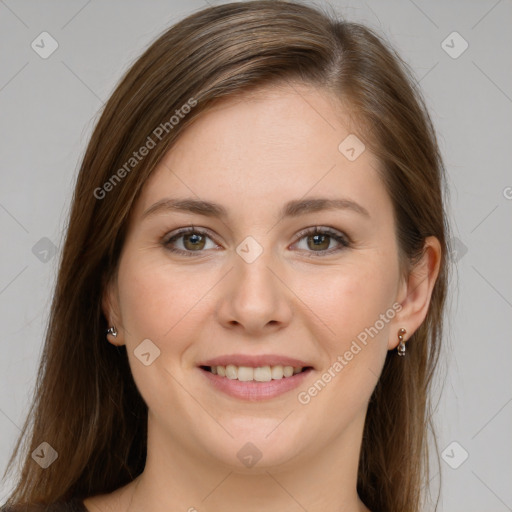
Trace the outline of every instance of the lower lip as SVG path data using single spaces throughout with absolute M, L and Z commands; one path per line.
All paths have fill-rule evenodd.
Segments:
M 198 368 L 215 388 L 230 396 L 251 401 L 258 401 L 273 398 L 300 386 L 311 372 L 311 368 L 290 377 L 285 377 L 267 382 L 249 381 L 240 381 L 236 379 L 231 379 L 214 374 L 206 370 Z

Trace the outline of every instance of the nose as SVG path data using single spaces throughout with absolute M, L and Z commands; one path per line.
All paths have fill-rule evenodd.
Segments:
M 281 329 L 289 325 L 293 314 L 292 305 L 293 294 L 287 286 L 286 281 L 285 270 L 276 263 L 269 251 L 264 251 L 256 260 L 249 263 L 235 253 L 233 259 L 233 268 L 225 277 L 223 285 L 219 291 L 220 296 L 216 309 L 217 320 L 227 329 L 239 329 L 241 333 L 253 336 L 262 336 Z

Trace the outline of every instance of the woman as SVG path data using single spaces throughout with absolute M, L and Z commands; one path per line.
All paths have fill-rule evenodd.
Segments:
M 428 478 L 427 430 L 431 424 L 430 385 L 439 355 L 448 266 L 443 166 L 431 121 L 404 63 L 374 32 L 299 3 L 254 1 L 210 7 L 186 18 L 160 36 L 127 73 L 107 103 L 90 141 L 77 180 L 33 408 L 33 426 L 25 425 L 28 445 L 20 478 L 4 510 L 35 510 L 50 503 L 48 510 L 124 511 L 129 510 L 367 511 L 419 512 Z

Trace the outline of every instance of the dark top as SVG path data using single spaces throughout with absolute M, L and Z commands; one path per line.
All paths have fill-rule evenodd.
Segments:
M 5 506 L 0 508 L 0 512 L 88 512 L 82 500 L 78 498 L 74 498 L 65 502 L 58 502 L 47 505 L 38 504 Z

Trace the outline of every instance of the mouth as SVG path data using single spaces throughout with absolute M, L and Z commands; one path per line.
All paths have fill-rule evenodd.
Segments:
M 231 380 L 236 380 L 240 382 L 265 382 L 278 381 L 284 379 L 288 379 L 300 374 L 307 372 L 314 369 L 310 366 L 272 365 L 274 366 L 267 365 L 254 367 L 250 366 L 237 366 L 232 363 L 227 365 L 214 365 L 212 366 L 202 365 L 198 367 L 202 370 L 218 377 Z
M 259 401 L 268 400 L 290 392 L 304 383 L 314 371 L 313 366 L 296 366 L 279 364 L 256 366 L 248 366 L 247 361 L 245 365 L 223 364 L 199 365 L 198 369 L 204 377 L 204 381 L 208 387 L 216 393 L 220 391 L 221 395 L 245 401 Z

